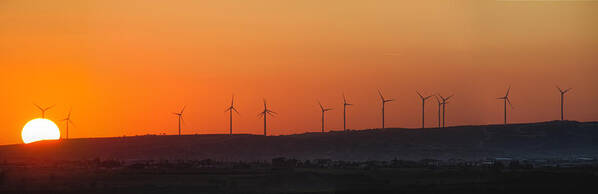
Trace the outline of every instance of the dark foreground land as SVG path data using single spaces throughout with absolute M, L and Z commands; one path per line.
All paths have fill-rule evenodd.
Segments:
M 551 122 L 507 125 L 461 126 L 442 128 L 410 129 L 376 129 L 341 132 L 311 133 L 280 136 L 267 136 L 241 134 L 235 135 L 185 135 L 181 136 L 167 135 L 150 135 L 126 137 L 73 139 L 50 142 L 42 142 L 24 145 L 12 145 L 0 146 L 0 160 L 17 161 L 44 160 L 77 160 L 99 158 L 112 158 L 124 160 L 133 160 L 190 159 L 197 160 L 208 159 L 230 161 L 266 161 L 278 157 L 294 158 L 301 160 L 326 159 L 346 161 L 359 161 L 376 160 L 387 161 L 397 158 L 404 160 L 436 159 L 441 160 L 459 159 L 468 160 L 479 160 L 488 158 L 507 157 L 518 159 L 550 159 L 588 157 L 596 158 L 598 154 L 598 122 L 555 121 Z
M 17 166 L 3 165 L 3 172 L 0 176 L 0 193 L 123 193 L 442 193 L 507 193 L 532 192 L 563 193 L 575 191 L 591 191 L 596 189 L 598 181 L 598 165 L 579 167 L 564 168 L 548 167 L 537 168 L 496 166 L 442 167 L 381 167 L 359 168 L 313 167 L 279 168 L 266 165 L 255 167 L 240 166 L 224 168 L 167 167 L 153 168 L 134 166 L 108 168 L 95 166 L 81 167 L 40 166 L 26 165 Z
M 0 146 L 0 193 L 251 193 L 482 193 L 557 192 L 561 193 L 597 189 L 598 183 L 598 122 L 555 121 L 551 122 L 507 125 L 465 126 L 442 128 L 418 129 L 378 129 L 342 132 L 312 133 L 282 136 L 234 135 L 189 135 L 177 136 L 151 135 L 128 137 L 76 139 Z

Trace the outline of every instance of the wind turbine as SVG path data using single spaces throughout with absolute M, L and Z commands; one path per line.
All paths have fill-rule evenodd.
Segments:
M 184 109 L 185 111 L 186 106 L 184 106 L 181 111 L 177 113 L 178 112 L 174 112 L 173 114 L 178 116 L 178 134 L 180 137 L 181 133 L 181 122 L 184 122 L 183 115 Z
M 571 90 L 573 88 L 569 88 L 565 90 L 563 90 L 558 86 L 556 86 L 560 93 L 561 101 L 561 120 L 564 120 L 564 94 Z
M 237 108 L 234 108 L 234 96 L 233 94 L 230 107 L 225 110 L 226 113 L 228 111 L 230 114 L 229 123 L 230 121 L 230 135 L 232 135 L 232 130 L 233 128 L 232 123 L 232 119 L 233 111 L 237 113 L 239 116 L 239 112 L 235 109 Z
M 431 95 L 425 97 L 423 96 L 418 92 L 416 90 L 416 92 L 421 99 L 422 101 L 422 129 L 425 128 L 424 125 L 424 120 L 425 114 L 424 115 L 425 110 L 424 112 L 425 101 L 431 97 L 433 96 Z
M 438 128 L 442 127 L 441 126 L 441 109 L 444 104 L 445 103 L 441 102 L 439 98 L 437 97 L 439 96 L 434 96 L 438 104 Z
M 504 125 L 508 124 L 507 123 L 507 102 L 511 107 L 512 109 L 513 107 L 511 103 L 509 98 L 509 94 L 511 87 L 512 86 L 509 86 L 507 91 L 505 95 L 506 96 L 496 98 L 499 99 L 500 99 L 504 101 Z
M 395 100 L 393 99 L 385 99 L 380 90 L 378 88 L 378 92 L 381 99 L 382 105 L 382 129 L 386 128 L 385 127 L 384 125 L 385 123 L 385 103 L 390 102 Z
M 323 134 L 324 130 L 324 125 L 325 127 L 324 122 L 325 121 L 324 118 L 325 112 L 328 111 L 332 110 L 332 108 L 324 108 L 322 104 L 319 102 L 318 102 L 322 112 L 322 127 L 321 129 Z
M 50 109 L 54 107 L 56 105 L 54 105 L 47 107 L 43 108 L 40 106 L 36 104 L 34 104 L 42 113 L 42 118 L 45 118 L 45 112 Z
M 346 128 L 346 110 L 347 106 L 351 106 L 354 104 L 347 103 L 346 97 L 345 96 L 343 92 L 343 127 L 344 131 L 348 130 Z
M 443 96 L 439 95 L 442 100 L 442 126 L 444 129 L 445 125 L 445 116 L 446 104 L 447 104 L 449 99 L 455 95 L 452 95 L 445 98 Z
M 69 112 L 66 118 L 61 121 L 65 121 L 66 123 L 66 139 L 69 139 L 69 123 L 74 124 L 71 119 L 70 120 L 72 110 L 70 111 Z
M 264 121 L 264 136 L 267 136 L 266 129 L 267 131 L 267 115 L 274 116 L 277 114 L 277 113 L 267 108 L 266 100 L 264 99 L 263 101 L 264 105 L 264 109 L 260 114 L 259 112 L 258 117 L 263 117 Z

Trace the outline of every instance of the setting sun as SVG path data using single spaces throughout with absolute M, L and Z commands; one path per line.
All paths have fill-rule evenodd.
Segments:
M 22 134 L 22 139 L 25 144 L 42 140 L 56 140 L 60 138 L 60 133 L 59 129 L 55 123 L 50 120 L 42 118 L 38 118 L 30 121 L 23 127 Z

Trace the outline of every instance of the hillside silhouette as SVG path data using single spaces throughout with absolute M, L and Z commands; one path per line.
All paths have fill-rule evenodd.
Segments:
M 303 159 L 326 159 L 352 161 L 381 160 L 391 160 L 396 158 L 404 160 L 436 159 L 443 160 L 453 159 L 474 160 L 499 157 L 510 157 L 518 159 L 551 159 L 581 157 L 598 157 L 598 122 L 553 121 L 538 123 L 502 125 L 464 126 L 422 129 L 402 129 L 398 128 L 362 130 L 342 132 L 310 133 L 280 136 L 265 136 L 244 134 L 234 135 L 185 135 L 181 136 L 157 135 L 105 138 L 87 138 L 39 142 L 30 144 L 10 145 L 0 146 L 0 160 L 16 161 L 35 160 L 74 160 L 95 158 L 129 160 L 144 160 L 209 159 L 229 161 L 266 161 L 276 157 Z

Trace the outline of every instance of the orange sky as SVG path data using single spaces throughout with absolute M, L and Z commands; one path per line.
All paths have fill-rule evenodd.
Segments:
M 590 1 L 289 1 L 167 1 L 46 1 L 2 0 L 0 6 L 0 105 L 3 109 L 0 119 L 0 144 L 21 143 L 20 132 L 26 122 L 41 115 L 32 103 L 57 106 L 47 114 L 54 122 L 64 118 L 72 106 L 74 124 L 70 137 L 97 137 L 163 133 L 176 134 L 177 120 L 171 113 L 187 105 L 183 133 L 228 133 L 228 116 L 224 113 L 233 92 L 238 98 L 237 108 L 242 115 L 235 117 L 235 132 L 261 134 L 263 122 L 256 117 L 261 108 L 261 98 L 267 98 L 272 109 L 281 115 L 269 120 L 270 131 L 273 135 L 320 131 L 318 100 L 335 109 L 327 113 L 327 127 L 334 130 L 342 129 L 342 91 L 355 106 L 350 107 L 348 127 L 354 129 L 380 127 L 380 103 L 375 89 L 381 88 L 386 96 L 398 100 L 387 105 L 387 127 L 420 127 L 420 101 L 414 91 L 456 95 L 447 108 L 447 125 L 489 124 L 502 122 L 502 102 L 493 98 L 503 95 L 509 83 L 513 86 L 511 98 L 515 108 L 510 111 L 510 122 L 532 122 L 559 119 L 559 96 L 554 84 L 575 88 L 566 98 L 566 117 L 573 120 L 588 121 L 598 120 L 598 24 L 598 1 Z M 426 107 L 426 126 L 436 126 L 436 104 L 431 100 Z M 56 122 L 62 129 L 65 123 Z

